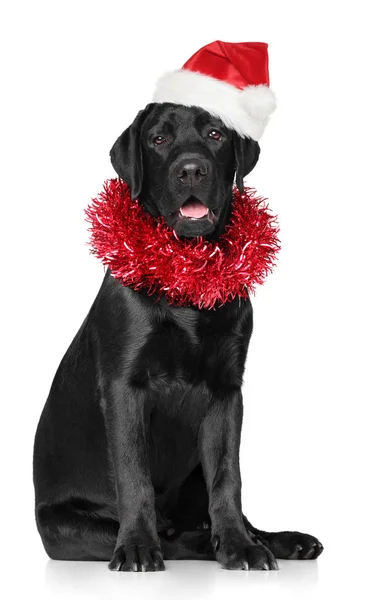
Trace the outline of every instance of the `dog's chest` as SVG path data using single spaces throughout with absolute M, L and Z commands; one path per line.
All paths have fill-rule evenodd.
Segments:
M 188 395 L 191 390 L 202 389 L 212 393 L 226 393 L 241 386 L 248 340 L 245 313 L 240 307 L 233 307 L 232 313 L 225 310 L 220 314 L 215 311 L 195 311 L 185 308 L 169 310 L 164 318 L 155 323 L 136 357 L 131 380 L 133 384 L 161 394 L 173 393 L 180 398 L 184 394 Z
M 130 385 L 140 389 L 146 397 L 147 417 L 147 436 L 152 476 L 155 489 L 164 489 L 167 481 L 181 481 L 198 462 L 197 437 L 198 429 L 214 395 L 221 396 L 226 401 L 235 390 L 241 387 L 247 347 L 252 325 L 251 306 L 248 320 L 245 305 L 239 306 L 238 301 L 232 313 L 226 311 L 219 313 L 212 311 L 201 312 L 188 309 L 170 309 L 159 317 L 157 313 L 136 354 L 134 362 L 130 366 Z

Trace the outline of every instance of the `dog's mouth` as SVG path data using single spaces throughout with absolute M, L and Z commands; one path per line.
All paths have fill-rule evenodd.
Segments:
M 209 208 L 207 207 L 194 197 L 190 197 L 182 206 L 179 210 L 180 216 L 193 219 L 199 219 L 203 218 L 209 214 Z
M 190 196 L 179 209 L 177 212 L 178 219 L 183 220 L 196 221 L 207 220 L 213 223 L 216 221 L 216 210 L 212 210 L 210 209 L 194 196 Z
M 198 236 L 206 236 L 211 234 L 214 230 L 219 219 L 220 212 L 220 208 L 210 208 L 193 195 L 190 195 L 177 210 L 170 213 L 165 217 L 168 225 L 174 229 L 177 235 L 191 238 Z

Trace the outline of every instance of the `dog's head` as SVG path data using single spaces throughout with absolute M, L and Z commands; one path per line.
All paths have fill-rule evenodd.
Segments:
M 113 166 L 119 176 L 130 185 L 132 198 L 138 198 L 153 217 L 162 215 L 169 226 L 173 227 L 178 235 L 187 237 L 202 236 L 218 237 L 222 232 L 231 212 L 232 189 L 235 175 L 237 187 L 243 192 L 243 179 L 254 167 L 258 160 L 260 148 L 256 141 L 241 137 L 203 109 L 167 103 L 151 103 L 144 110 L 140 111 L 131 126 L 126 129 L 113 145 L 110 155 Z

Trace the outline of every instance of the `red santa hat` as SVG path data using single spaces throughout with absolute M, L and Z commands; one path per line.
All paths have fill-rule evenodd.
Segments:
M 268 56 L 268 44 L 259 42 L 232 43 L 216 41 L 203 47 L 188 60 L 181 69 L 167 73 L 159 79 L 153 98 L 153 102 L 165 102 L 200 107 L 222 120 L 227 127 L 234 130 L 241 136 L 259 140 L 276 105 L 274 93 L 269 89 Z

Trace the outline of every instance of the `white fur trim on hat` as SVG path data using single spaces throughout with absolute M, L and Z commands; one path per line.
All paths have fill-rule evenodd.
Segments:
M 241 90 L 230 84 L 209 76 L 183 69 L 165 74 L 159 79 L 153 97 L 153 102 L 161 103 L 165 102 L 179 104 L 187 106 L 199 106 L 211 114 L 221 119 L 227 127 L 234 130 L 242 137 L 249 137 L 257 141 L 261 137 L 268 122 L 270 114 L 276 109 L 276 102 L 274 94 L 267 85 L 248 86 Z

